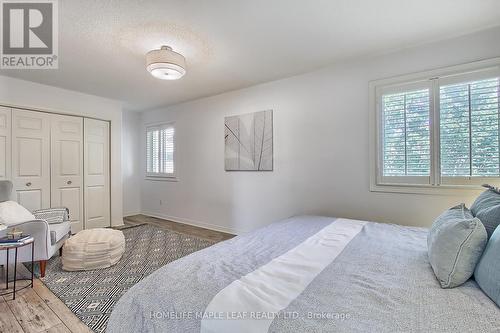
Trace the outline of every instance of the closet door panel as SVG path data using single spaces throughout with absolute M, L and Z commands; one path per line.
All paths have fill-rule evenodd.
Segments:
M 95 224 L 100 222 L 96 221 L 104 218 L 107 213 L 104 204 L 106 201 L 106 194 L 105 186 L 89 186 L 87 190 L 88 196 L 88 210 L 87 208 L 88 215 L 88 219 L 92 225 L 93 222 Z
M 13 109 L 12 114 L 12 179 L 17 200 L 22 205 L 31 210 L 50 207 L 50 115 L 40 112 Z
M 69 208 L 72 233 L 75 233 L 83 229 L 83 118 L 70 116 L 51 115 L 51 171 L 51 207 L 65 207 Z
M 88 119 L 84 119 L 84 143 L 85 147 L 84 164 L 85 200 L 85 228 L 110 227 L 110 188 L 109 165 L 110 148 L 109 141 L 109 122 Z
M 18 167 L 18 176 L 27 177 L 33 176 L 34 177 L 41 177 L 43 174 L 44 163 L 43 162 L 44 156 L 42 155 L 43 151 L 44 139 L 42 138 L 23 138 L 21 137 L 16 140 L 17 145 L 16 150 L 17 148 L 19 162 Z
M 73 234 L 83 229 L 83 197 L 82 188 L 77 188 L 60 188 L 58 192 L 59 197 L 56 200 L 60 203 L 56 206 L 68 207 L 70 213 L 71 229 Z
M 10 157 L 8 158 L 7 155 L 7 146 L 8 144 L 5 136 L 0 136 L 0 180 L 3 180 L 8 179 L 7 164 L 7 159 L 8 159 L 10 163 Z
M 0 180 L 6 180 L 11 178 L 11 165 L 12 161 L 11 154 L 11 108 L 0 107 Z
M 34 210 L 39 209 L 43 206 L 42 199 L 44 193 L 39 188 L 38 190 L 34 189 L 36 190 L 31 190 L 15 191 L 17 192 L 17 196 L 16 201 L 18 202 L 24 207 L 30 211 Z

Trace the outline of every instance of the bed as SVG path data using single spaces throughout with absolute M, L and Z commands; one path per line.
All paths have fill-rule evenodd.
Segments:
M 426 242 L 427 229 L 337 218 L 310 216 L 300 216 L 277 222 L 255 231 L 212 246 L 171 263 L 158 270 L 133 287 L 118 301 L 109 321 L 107 331 L 111 333 L 138 332 L 500 332 L 500 309 L 479 288 L 473 279 L 454 289 L 441 289 L 428 262 Z

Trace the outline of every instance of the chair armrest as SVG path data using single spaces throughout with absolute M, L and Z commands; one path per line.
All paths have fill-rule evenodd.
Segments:
M 50 231 L 49 226 L 47 222 L 43 220 L 35 220 L 31 221 L 25 222 L 8 227 L 22 230 L 23 234 L 28 234 L 32 236 L 35 240 L 35 260 L 45 260 L 50 258 L 48 257 L 49 251 L 49 247 L 51 243 L 50 236 Z M 0 231 L 0 237 L 5 236 L 8 230 Z
M 69 221 L 69 211 L 68 209 L 64 207 L 59 207 L 61 208 L 53 208 L 41 209 L 33 211 L 33 215 L 38 219 L 48 221 L 46 222 L 50 224 L 53 223 L 59 223 L 67 221 Z

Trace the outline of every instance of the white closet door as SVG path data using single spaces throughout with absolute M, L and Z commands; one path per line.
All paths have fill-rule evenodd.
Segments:
M 29 210 L 50 207 L 50 115 L 45 113 L 13 109 L 12 116 L 12 180 L 14 184 L 14 188 L 17 201 Z
M 11 153 L 11 108 L 0 107 L 0 180 L 4 180 L 11 179 L 11 164 L 12 160 Z
M 51 207 L 67 207 L 70 213 L 71 229 L 73 234 L 83 229 L 83 118 L 70 116 L 52 115 L 51 118 Z
M 90 119 L 84 119 L 84 164 L 85 204 L 85 229 L 110 226 L 110 181 L 109 158 L 110 154 L 109 145 L 109 122 Z

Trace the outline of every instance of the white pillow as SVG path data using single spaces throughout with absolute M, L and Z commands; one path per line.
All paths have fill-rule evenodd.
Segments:
M 25 222 L 29 221 L 36 220 L 35 216 L 25 208 L 14 201 L 6 201 L 0 203 L 0 223 L 7 226 L 11 226 Z

